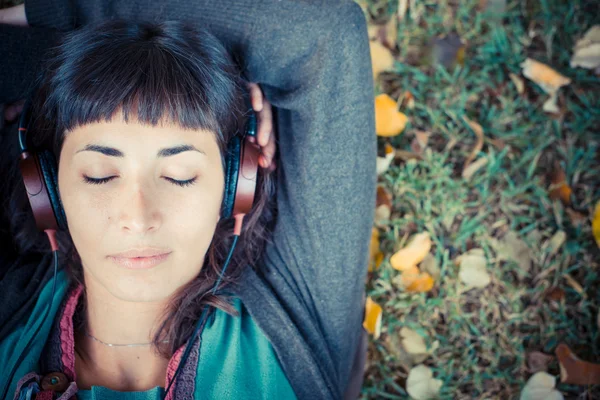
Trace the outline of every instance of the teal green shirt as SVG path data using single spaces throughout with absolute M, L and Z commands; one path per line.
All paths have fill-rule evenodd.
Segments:
M 270 343 L 253 320 L 239 298 L 233 298 L 233 304 L 240 316 L 234 317 L 217 308 L 215 319 L 209 319 L 203 331 L 197 370 L 194 399 L 222 399 L 241 398 L 264 399 L 297 399 Z M 12 368 L 22 349 L 19 345 L 28 339 L 33 333 L 31 329 L 39 324 L 44 313 L 44 309 L 50 302 L 52 283 L 51 279 L 44 288 L 27 323 L 22 325 L 0 344 L 0 365 L 8 365 Z M 44 322 L 32 347 L 27 353 L 11 383 L 10 398 L 15 393 L 16 382 L 26 373 L 40 370 L 38 362 L 42 348 L 49 334 L 51 322 L 57 315 L 58 304 L 62 302 L 67 290 L 66 275 L 62 269 L 57 275 L 57 292 L 50 315 Z M 146 391 L 130 392 L 121 392 L 94 385 L 90 390 L 79 390 L 76 397 L 80 399 L 120 399 L 124 400 L 151 399 L 161 399 L 166 389 L 158 386 Z

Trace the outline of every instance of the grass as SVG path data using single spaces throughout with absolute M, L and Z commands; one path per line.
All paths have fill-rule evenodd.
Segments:
M 410 327 L 424 337 L 428 347 L 438 341 L 437 349 L 424 362 L 442 382 L 441 399 L 516 399 L 532 373 L 527 369 L 526 352 L 539 351 L 552 355 L 558 343 L 566 343 L 580 358 L 600 364 L 599 290 L 600 252 L 591 234 L 590 220 L 595 203 L 600 200 L 600 79 L 588 70 L 568 67 L 575 41 L 600 19 L 593 1 L 508 1 L 504 14 L 499 17 L 482 12 L 478 1 L 415 1 L 398 27 L 398 59 L 392 72 L 381 73 L 376 83 L 378 93 L 387 93 L 396 99 L 408 89 L 416 99 L 414 109 L 403 109 L 411 121 L 404 133 L 392 138 L 378 138 L 382 155 L 385 142 L 397 149 L 409 150 L 415 128 L 433 133 L 422 159 L 395 162 L 379 181 L 394 195 L 391 219 L 380 226 L 382 251 L 387 255 L 380 267 L 368 277 L 367 294 L 383 307 L 382 335 L 376 340 L 370 338 L 367 368 L 362 399 L 406 399 L 407 366 L 398 350 L 400 327 Z M 408 294 L 397 288 L 393 280 L 399 273 L 389 265 L 389 256 L 402 247 L 410 234 L 429 231 L 440 275 L 430 293 Z M 559 103 L 564 108 L 558 117 L 541 111 L 546 96 L 536 84 L 526 80 L 526 93 L 520 96 L 508 74 L 521 74 L 520 64 L 528 57 L 541 61 L 572 79 L 571 85 L 562 88 Z M 483 289 L 461 290 L 454 258 L 472 248 L 484 248 L 493 282 Z M 530 271 L 524 271 L 515 263 L 498 260 L 491 243 L 509 230 L 515 230 L 530 243 L 534 260 Z M 456 34 L 467 44 L 463 65 L 446 68 L 433 62 L 431 45 L 436 36 Z M 488 156 L 488 163 L 467 181 L 461 177 L 462 166 L 477 139 L 462 117 L 481 123 L 487 139 L 479 156 Z M 571 209 L 550 198 L 548 175 L 556 161 L 564 170 L 573 192 Z M 384 21 L 396 12 L 397 0 L 364 0 L 374 21 Z M 566 398 L 600 398 L 600 385 L 587 387 L 560 384 L 556 385 Z M 566 243 L 552 255 L 547 242 L 559 229 L 566 233 Z M 548 299 L 550 290 L 565 291 L 559 302 Z M 552 361 L 547 372 L 560 376 L 557 360 Z M 580 221 L 569 217 L 574 210 L 584 215 Z M 447 151 L 448 142 L 453 141 L 457 144 Z M 572 281 L 581 284 L 582 293 Z

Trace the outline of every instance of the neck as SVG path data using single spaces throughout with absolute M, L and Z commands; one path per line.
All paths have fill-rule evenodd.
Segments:
M 114 390 L 129 391 L 145 391 L 157 386 L 165 387 L 166 370 L 169 360 L 157 354 L 153 345 L 134 347 L 110 347 L 96 341 L 79 331 L 76 335 L 76 364 L 77 382 L 80 389 L 91 388 L 92 385 L 109 387 Z M 86 286 L 84 328 L 92 335 L 103 342 L 117 344 L 148 343 L 152 340 L 166 304 L 155 302 L 134 302 L 124 301 L 113 296 L 102 286 L 94 283 L 92 279 L 86 279 Z

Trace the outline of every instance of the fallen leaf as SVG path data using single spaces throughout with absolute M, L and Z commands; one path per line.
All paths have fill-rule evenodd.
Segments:
M 378 185 L 377 188 L 376 202 L 375 221 L 375 225 L 382 225 L 386 223 L 389 219 L 391 215 L 392 201 L 392 196 L 390 192 L 382 185 Z
M 589 69 L 595 69 L 600 67 L 600 25 L 595 25 L 587 31 L 583 38 L 577 41 L 573 51 L 573 55 L 570 62 L 570 66 L 573 68 L 578 67 Z
M 528 381 L 524 387 L 520 395 L 520 400 L 564 400 L 563 396 L 559 391 L 555 389 L 555 384 L 556 378 L 545 372 L 541 371 L 534 374 Z
M 374 302 L 371 297 L 367 297 L 365 307 L 365 316 L 363 322 L 363 326 L 368 333 L 374 335 L 374 339 L 378 339 L 381 332 L 382 310 L 381 306 Z
M 463 179 L 464 179 L 468 181 L 471 179 L 472 175 L 480 169 L 487 164 L 488 160 L 487 157 L 481 157 L 474 162 L 469 165 L 463 170 L 462 175 Z
M 519 76 L 513 73 L 510 73 L 509 76 L 511 80 L 515 86 L 519 94 L 523 94 L 525 89 L 525 85 L 523 79 Z
M 376 79 L 378 75 L 382 72 L 387 70 L 392 69 L 395 59 L 390 50 L 386 47 L 379 41 L 375 40 L 376 41 L 370 41 L 370 51 L 372 66 L 373 79 Z
M 600 201 L 598 201 L 595 207 L 595 210 L 592 219 L 592 233 L 599 248 L 600 246 Z
M 385 148 L 385 157 L 377 157 L 376 163 L 376 167 L 377 175 L 381 175 L 388 170 L 391 163 L 394 159 L 396 154 L 396 150 L 391 145 L 386 143 Z
M 583 297 L 587 299 L 587 293 L 586 295 L 585 291 L 581 285 L 572 277 L 567 273 L 566 272 L 563 276 L 569 285 L 570 286 Z
M 519 236 L 517 232 L 511 230 L 505 234 L 501 241 L 492 241 L 490 242 L 496 253 L 498 260 L 513 261 L 519 265 L 521 271 L 526 273 L 530 270 L 532 259 L 532 251 L 527 245 Z
M 549 364 L 554 358 L 552 355 L 548 355 L 538 351 L 531 352 L 527 352 L 526 356 L 527 360 L 528 369 L 530 373 L 534 373 L 542 371 L 546 372 Z
M 427 347 L 425 343 L 424 338 L 415 331 L 407 327 L 402 327 L 400 331 L 400 335 L 402 339 L 402 344 L 404 348 L 408 353 L 413 354 L 420 354 L 427 353 Z
M 563 289 L 559 287 L 553 287 L 548 289 L 546 294 L 545 296 L 546 298 L 557 302 L 562 301 L 565 297 L 565 293 Z
M 447 69 L 451 69 L 457 64 L 462 65 L 464 64 L 465 50 L 466 49 L 465 45 L 461 39 L 456 33 L 452 32 L 442 37 L 436 37 L 431 44 L 432 58 L 432 63 L 442 65 Z
M 422 155 L 424 151 L 427 146 L 430 135 L 430 133 L 428 132 L 418 130 L 414 132 L 414 137 L 411 143 L 411 149 L 415 154 Z
M 550 94 L 557 91 L 561 87 L 571 83 L 571 79 L 560 74 L 547 65 L 527 57 L 527 59 L 520 65 L 523 69 L 523 75 L 527 78 L 538 84 L 546 93 Z
M 559 230 L 547 241 L 545 243 L 542 248 L 545 253 L 547 254 L 547 258 L 550 258 L 555 255 L 558 250 L 562 247 L 566 240 L 566 234 L 563 230 Z
M 429 252 L 431 248 L 432 243 L 428 232 L 423 232 L 413 236 L 406 246 L 391 256 L 390 263 L 394 269 L 401 271 L 408 269 L 415 266 L 422 261 Z
M 398 104 L 388 94 L 380 94 L 375 99 L 375 108 L 376 132 L 378 136 L 389 137 L 398 135 L 403 131 L 408 121 L 408 117 L 403 113 L 398 111 Z
M 552 169 L 550 176 L 551 184 L 549 188 L 549 195 L 551 199 L 555 200 L 559 199 L 566 205 L 571 205 L 571 198 L 572 190 L 566 181 L 566 175 L 564 171 L 558 162 L 555 162 Z
M 556 102 L 558 89 L 563 86 L 570 84 L 572 80 L 560 74 L 545 64 L 529 58 L 528 58 L 520 65 L 523 69 L 523 75 L 527 78 L 538 84 L 550 97 L 545 102 L 542 109 L 547 112 L 557 113 L 559 110 Z
M 460 256 L 459 279 L 469 288 L 482 288 L 488 285 L 491 281 L 490 275 L 487 271 L 487 261 L 485 257 L 481 252 L 480 249 L 474 249 Z M 472 251 L 477 250 L 479 251 Z
M 434 281 L 430 274 L 426 272 L 421 272 L 408 284 L 406 286 L 405 291 L 411 293 L 422 293 L 430 291 L 434 285 Z
M 483 129 L 480 124 L 467 118 L 463 116 L 464 119 L 475 133 L 477 139 L 475 144 L 471 152 L 465 161 L 463 167 L 463 172 L 475 158 L 483 148 L 484 138 L 484 133 Z
M 384 255 L 380 247 L 380 240 L 379 231 L 374 226 L 372 229 L 372 233 L 370 247 L 370 261 L 368 269 L 369 272 L 376 271 L 374 270 L 378 269 L 382 261 L 383 261 Z
M 578 227 L 582 226 L 587 220 L 587 216 L 584 214 L 578 211 L 574 210 L 570 208 L 566 208 L 565 211 L 567 214 L 573 226 Z
M 559 361 L 561 380 L 562 383 L 581 385 L 596 385 L 600 384 L 600 364 L 596 364 L 581 360 L 574 354 L 566 344 L 562 343 L 557 346 L 555 352 Z
M 433 374 L 430 368 L 422 364 L 419 364 L 411 369 L 409 372 L 406 383 L 406 390 L 411 397 L 416 400 L 428 400 L 433 398 L 437 398 L 443 382 L 441 380 L 433 378 Z
M 401 97 L 398 102 L 399 103 L 401 108 L 407 108 L 410 110 L 414 109 L 415 102 L 413 94 L 409 91 L 405 91 Z

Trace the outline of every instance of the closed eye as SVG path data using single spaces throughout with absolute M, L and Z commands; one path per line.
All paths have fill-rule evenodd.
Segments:
M 84 181 L 89 184 L 100 185 L 108 182 L 115 178 L 115 176 L 103 178 L 97 178 L 99 179 L 89 177 L 84 175 Z M 171 178 L 165 177 L 165 179 L 174 184 L 182 187 L 191 185 L 195 183 L 197 178 L 196 177 L 188 180 L 182 181 L 176 180 Z

